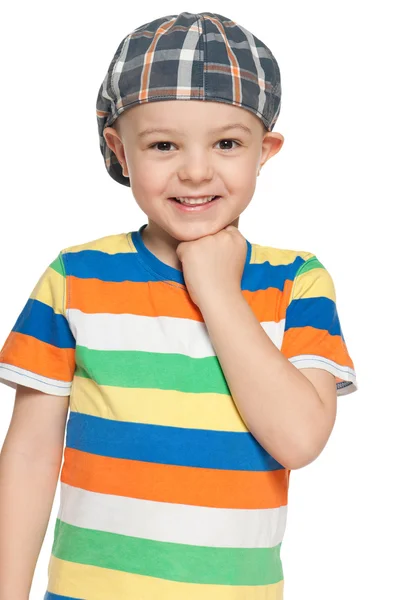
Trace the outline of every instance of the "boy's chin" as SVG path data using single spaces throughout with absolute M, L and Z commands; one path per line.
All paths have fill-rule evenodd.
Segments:
M 225 225 L 221 227 L 216 227 L 211 224 L 208 226 L 202 224 L 202 226 L 194 227 L 187 227 L 184 232 L 179 232 L 176 237 L 177 240 L 181 242 L 186 241 L 193 241 L 209 235 L 214 235 L 223 229 L 225 229 L 229 224 Z
M 176 227 L 176 239 L 180 241 L 192 241 L 208 235 L 214 235 L 220 231 L 231 225 L 238 227 L 238 223 L 239 219 L 238 218 L 233 221 L 221 224 L 203 222 L 183 224 Z

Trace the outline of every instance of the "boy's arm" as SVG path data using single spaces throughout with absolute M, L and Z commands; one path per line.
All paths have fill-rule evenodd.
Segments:
M 0 600 L 28 600 L 36 564 L 47 528 L 58 480 L 64 445 L 65 426 L 69 403 L 69 396 L 54 396 L 18 384 L 16 392 L 14 408 L 9 428 L 0 455 Z
M 312 382 L 285 357 L 268 336 L 240 291 L 235 294 L 217 290 L 204 297 L 200 307 L 212 343 L 238 409 L 248 428 L 260 443 L 280 464 L 288 469 L 295 469 L 307 465 L 318 456 L 327 442 L 335 421 L 335 412 L 328 405 L 335 406 L 332 400 L 325 406 Z M 326 397 L 336 399 L 335 377 L 330 373 L 325 373 L 328 380 L 323 382 L 322 376 L 314 379 L 329 392 Z

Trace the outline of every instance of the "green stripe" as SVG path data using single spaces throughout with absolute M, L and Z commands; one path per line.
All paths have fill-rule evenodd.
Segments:
M 220 548 L 161 542 L 77 527 L 68 524 L 57 519 L 55 529 L 55 540 L 51 551 L 58 559 L 89 565 L 148 576 L 189 583 L 232 585 L 264 585 L 276 583 L 284 579 L 280 557 L 280 544 L 272 548 Z
M 65 277 L 64 268 L 61 257 L 61 252 L 56 259 L 50 264 L 50 268 L 51 268 L 61 275 Z
M 307 272 L 316 268 L 320 268 L 325 269 L 325 268 L 316 257 L 312 257 L 303 263 L 303 264 L 299 269 L 296 274 L 296 277 L 303 273 Z
M 213 356 L 201 358 L 194 358 L 178 354 L 157 353 L 140 351 L 96 350 L 77 345 L 75 357 L 77 366 L 76 375 L 83 377 L 94 379 L 98 384 L 125 387 L 155 388 L 168 390 L 172 389 L 184 392 L 204 393 L 211 392 L 229 395 L 230 391 L 217 357 Z

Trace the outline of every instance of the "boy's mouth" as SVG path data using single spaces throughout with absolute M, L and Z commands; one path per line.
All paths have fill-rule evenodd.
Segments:
M 199 198 L 196 202 L 188 202 L 181 200 L 179 200 L 175 197 L 171 197 L 167 199 L 172 202 L 176 209 L 177 210 L 182 213 L 201 213 L 210 210 L 218 204 L 218 200 L 222 198 L 221 196 L 215 196 L 210 199 L 203 201 L 199 202 Z
M 178 197 L 172 197 L 168 199 L 174 200 L 180 204 L 184 204 L 190 206 L 194 206 L 206 204 L 215 200 L 216 199 L 220 198 L 220 196 L 214 196 L 210 199 L 202 199 L 198 198 L 198 199 L 194 198 L 189 200 L 189 201 L 181 199 L 176 198 Z

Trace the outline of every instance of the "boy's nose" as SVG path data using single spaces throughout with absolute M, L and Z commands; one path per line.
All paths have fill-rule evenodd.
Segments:
M 178 169 L 178 176 L 183 180 L 189 179 L 195 182 L 200 182 L 204 180 L 212 180 L 215 169 L 211 163 L 211 158 L 203 157 L 197 155 L 197 156 L 183 160 Z

